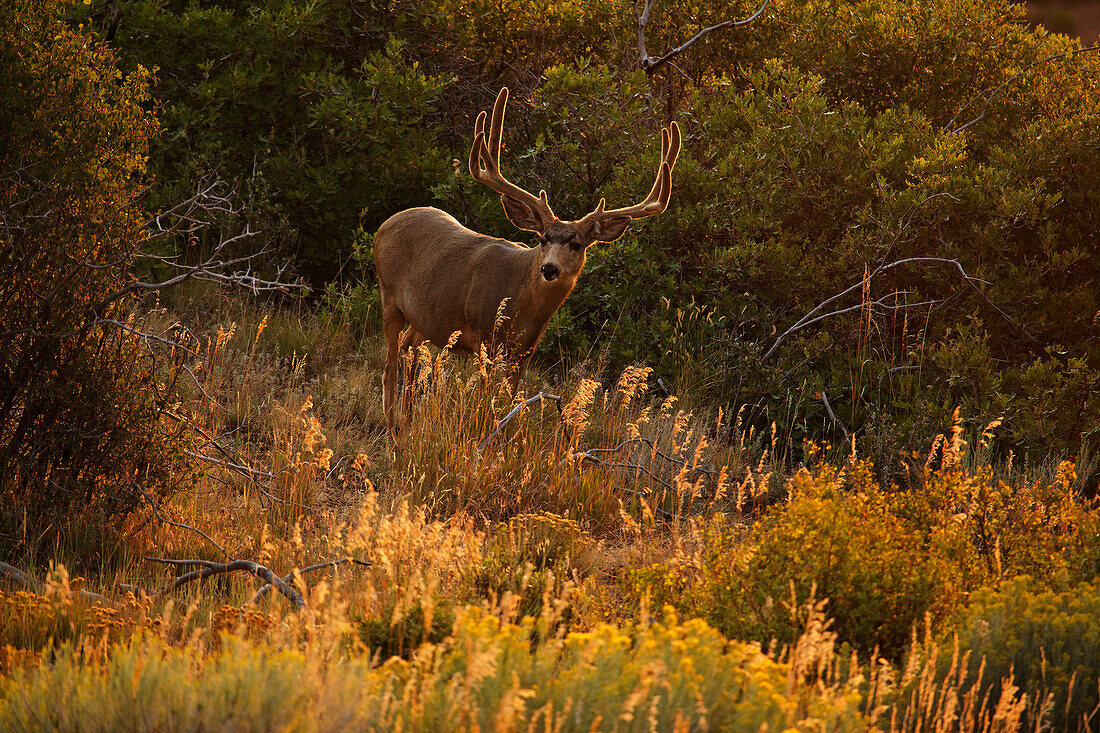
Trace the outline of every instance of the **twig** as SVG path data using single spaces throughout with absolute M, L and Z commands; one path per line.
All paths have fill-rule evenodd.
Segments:
M 296 570 L 282 577 L 283 583 L 289 583 L 293 580 L 296 573 L 302 575 L 319 570 L 349 563 L 365 566 L 370 566 L 370 563 L 349 557 L 327 561 Z M 261 587 L 249 601 L 245 605 L 256 604 L 273 586 L 269 583 Z
M 637 42 L 641 68 L 650 76 L 660 67 L 687 50 L 698 41 L 713 32 L 722 29 L 740 27 L 749 24 L 761 16 L 771 0 L 765 0 L 755 12 L 747 18 L 739 20 L 728 20 L 703 29 L 683 44 L 655 58 L 648 54 L 645 44 L 645 31 L 655 0 L 646 0 L 642 13 L 638 13 L 638 3 L 635 1 L 635 11 L 637 22 Z
M 824 300 L 803 316 L 777 338 L 761 358 L 765 363 L 774 355 L 782 343 L 792 334 L 823 319 L 862 308 L 864 304 L 822 313 L 826 307 L 858 289 L 864 288 L 871 279 L 887 271 L 903 265 L 914 263 L 932 263 L 954 265 L 965 281 L 977 290 L 990 305 L 1011 322 L 1010 318 L 993 303 L 974 283 L 988 284 L 988 282 L 969 275 L 958 260 L 946 258 L 930 257 L 909 257 L 879 266 L 860 280 L 842 291 Z M 882 306 L 884 301 L 899 294 L 900 291 L 886 295 L 871 303 L 872 306 Z M 918 304 L 904 304 L 896 307 L 915 307 L 919 305 L 926 305 L 939 301 L 926 301 Z
M 653 454 L 665 461 L 682 467 L 688 464 L 686 460 L 670 456 L 657 448 L 651 439 L 640 437 L 626 439 L 613 448 L 591 448 L 577 455 L 594 458 L 597 454 L 617 452 L 630 444 L 643 444 L 648 446 Z M 712 475 L 719 473 L 703 466 L 693 466 L 691 471 Z M 571 458 L 567 458 L 562 463 L 568 462 Z
M 251 468 L 240 464 L 206 455 L 185 450 L 184 454 L 222 467 L 234 470 L 244 475 L 252 481 L 254 487 L 267 498 L 280 504 L 292 506 L 310 511 L 315 511 L 312 506 L 275 496 L 262 485 L 255 477 L 260 476 L 270 479 L 275 478 L 287 468 L 285 468 L 274 474 L 269 472 Z M 214 442 L 215 447 L 228 455 L 232 455 L 223 447 Z
M 269 472 L 251 468 L 243 465 L 230 462 L 206 455 L 184 450 L 184 454 L 210 463 L 251 475 L 257 475 L 271 479 L 275 478 L 275 474 Z
M 203 531 L 190 525 L 166 519 L 160 513 L 157 505 L 149 495 L 136 483 L 132 483 L 133 488 L 137 490 L 141 496 L 146 502 L 156 518 L 163 523 L 179 528 L 188 530 L 200 536 L 208 541 L 224 554 L 230 560 L 234 559 L 230 553 L 220 544 Z
M 146 561 L 182 567 L 199 567 L 200 569 L 186 573 L 173 579 L 158 595 L 164 595 L 191 581 L 242 570 L 266 581 L 278 590 L 300 610 L 305 609 L 307 605 L 301 595 L 267 567 L 248 560 L 235 560 L 225 563 L 194 559 L 175 560 L 151 557 L 145 557 Z
M 849 437 L 849 432 L 844 424 L 835 414 L 828 400 L 826 393 L 823 389 L 820 393 L 821 400 L 831 421 L 840 428 L 846 441 Z
M 552 401 L 556 403 L 560 411 L 561 405 L 561 397 L 545 392 L 540 392 L 534 396 L 515 406 L 498 424 L 495 428 L 478 446 L 479 454 L 502 429 L 517 415 L 525 408 L 539 401 L 544 400 Z
M 1036 66 L 1065 58 L 1071 58 L 1076 55 L 1100 50 L 1100 45 L 1092 45 L 1053 55 L 1026 65 L 1018 72 L 999 85 L 990 89 L 985 90 L 969 100 L 951 119 L 944 127 L 942 131 L 952 134 L 958 133 L 977 123 L 985 117 L 992 102 L 1008 85 Z M 985 96 L 985 102 L 979 114 L 961 126 L 955 127 L 955 123 L 959 116 L 975 102 Z

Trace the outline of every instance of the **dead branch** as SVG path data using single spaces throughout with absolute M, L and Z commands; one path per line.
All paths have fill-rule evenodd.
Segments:
M 997 86 L 985 90 L 969 100 L 951 119 L 941 131 L 951 134 L 959 133 L 984 119 L 992 102 L 1008 86 L 1033 68 L 1040 65 L 1063 59 L 1072 58 L 1077 55 L 1100 50 L 1100 45 L 1093 45 L 1050 56 L 1033 62 L 1024 66 L 1021 70 Z M 984 98 L 984 103 L 980 112 L 966 123 L 956 126 L 956 121 L 972 104 Z
M 307 604 L 301 595 L 266 566 L 247 560 L 235 560 L 225 563 L 194 559 L 177 560 L 151 557 L 145 557 L 146 561 L 181 567 L 198 567 L 199 569 L 188 572 L 173 579 L 158 595 L 164 595 L 189 582 L 238 571 L 245 571 L 267 582 L 278 590 L 300 610 L 307 608 Z
M 909 257 L 879 266 L 859 281 L 823 301 L 803 316 L 777 338 L 761 358 L 764 363 L 769 360 L 788 337 L 808 326 L 830 317 L 850 312 L 867 306 L 886 309 L 915 307 L 942 302 L 937 300 L 908 304 L 887 305 L 890 299 L 905 294 L 909 291 L 894 291 L 870 303 L 863 303 L 822 313 L 830 305 L 857 290 L 862 290 L 874 277 L 900 266 L 913 263 L 932 263 L 953 265 L 967 283 L 973 287 L 996 309 L 994 305 L 975 283 L 989 284 L 986 281 L 970 276 L 958 260 L 945 258 L 929 257 Z M 997 308 L 998 312 L 1004 313 Z
M 478 446 L 479 453 L 483 450 L 502 429 L 525 408 L 539 401 L 545 400 L 556 402 L 560 412 L 561 406 L 561 397 L 545 392 L 540 392 L 534 396 L 515 406 L 498 424 L 495 428 Z
M 32 576 L 16 567 L 0 560 L 0 576 L 6 577 L 18 583 L 28 589 L 34 589 L 37 584 Z M 77 590 L 76 593 L 84 599 L 95 602 L 109 604 L 110 602 L 106 597 L 90 591 L 84 590 Z
M 253 263 L 261 262 L 272 253 L 265 247 L 247 255 L 225 256 L 231 246 L 259 234 L 246 224 L 243 232 L 220 238 L 210 254 L 200 263 L 186 263 L 183 252 L 165 255 L 148 252 L 148 246 L 161 240 L 193 235 L 213 226 L 216 222 L 239 216 L 244 208 L 237 202 L 237 190 L 224 182 L 207 178 L 200 181 L 194 195 L 149 218 L 136 227 L 132 232 L 137 239 L 136 246 L 126 259 L 116 264 L 128 267 L 138 260 L 153 261 L 177 273 L 161 281 L 133 281 L 106 296 L 92 311 L 104 312 L 109 305 L 134 294 L 160 291 L 193 279 L 213 281 L 247 288 L 254 293 L 275 291 L 286 292 L 305 289 L 306 285 L 299 279 L 289 280 L 284 279 L 290 263 L 283 263 L 272 278 L 265 278 L 253 273 Z
M 634 6 L 637 22 L 637 39 L 640 65 L 647 75 L 652 75 L 659 68 L 686 51 L 693 45 L 711 33 L 722 29 L 739 27 L 748 25 L 762 15 L 771 0 L 765 0 L 755 12 L 747 18 L 739 20 L 728 20 L 703 29 L 681 45 L 670 50 L 658 57 L 651 57 L 646 49 L 645 40 L 645 32 L 655 0 L 646 0 L 643 9 L 639 13 L 637 0 Z
M 269 491 L 255 478 L 259 476 L 269 479 L 274 479 L 287 468 L 285 468 L 274 474 L 270 472 L 255 469 L 227 460 L 222 460 L 215 457 L 184 450 L 184 454 L 197 459 L 235 471 L 249 479 L 257 490 L 266 497 L 271 500 L 284 505 L 292 506 L 314 512 L 314 507 L 290 500 L 277 497 Z M 229 451 L 214 441 L 213 446 L 232 458 Z M 210 438 L 203 433 L 204 437 Z
M 586 460 L 597 459 L 599 455 L 617 453 L 627 446 L 638 444 L 647 446 L 654 457 L 660 458 L 668 463 L 683 467 L 687 465 L 687 461 L 669 455 L 657 448 L 652 440 L 642 437 L 628 438 L 612 448 L 592 448 L 565 459 L 559 465 L 563 464 L 578 456 Z M 699 473 L 714 476 L 720 473 L 707 467 L 692 465 L 691 473 Z
M 296 570 L 282 577 L 282 581 L 289 584 L 294 578 L 295 574 L 304 575 L 315 571 L 350 563 L 369 567 L 370 563 L 350 557 L 345 557 L 316 564 Z M 272 585 L 270 583 L 261 587 L 249 601 L 246 605 L 255 604 L 271 589 Z
M 173 521 L 167 519 L 160 514 L 158 505 L 140 486 L 135 483 L 131 485 L 136 490 L 146 503 L 158 521 L 171 526 L 190 531 L 202 537 L 219 550 L 230 560 L 234 559 L 230 553 L 220 544 L 203 531 L 197 528 L 187 524 Z
M 846 441 L 849 439 L 849 433 L 845 425 L 835 414 L 827 397 L 825 390 L 823 389 L 820 393 L 820 398 L 831 421 L 840 428 Z
M 33 582 L 32 578 L 23 571 L 5 562 L 0 561 L 0 574 L 1 574 L 25 586 L 31 586 Z

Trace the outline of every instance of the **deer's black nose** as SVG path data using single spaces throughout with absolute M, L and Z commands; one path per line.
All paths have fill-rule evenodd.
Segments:
M 559 273 L 558 267 L 552 264 L 547 263 L 547 264 L 542 265 L 541 270 L 542 275 L 546 281 L 553 281 L 558 277 Z

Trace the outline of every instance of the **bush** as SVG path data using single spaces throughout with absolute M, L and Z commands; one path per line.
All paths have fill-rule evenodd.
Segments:
M 1044 590 L 1025 575 L 993 587 L 974 592 L 961 622 L 951 632 L 958 638 L 960 652 L 969 654 L 970 679 L 977 680 L 979 668 L 983 666 L 981 681 L 993 701 L 998 699 L 1002 679 L 1010 679 L 1028 693 L 1030 721 L 1027 728 L 1038 728 L 1038 718 L 1041 714 L 1054 731 L 1095 731 L 1097 706 L 1100 700 L 1097 682 L 1100 677 L 1100 627 L 1095 623 L 1100 611 L 1100 584 L 1085 584 L 1059 592 Z
M 399 209 L 436 202 L 473 229 L 518 239 L 493 195 L 464 174 L 472 118 L 504 83 L 513 89 L 506 153 L 512 175 L 534 190 L 544 186 L 563 216 L 581 215 L 605 195 L 612 203 L 636 199 L 652 181 L 656 130 L 676 118 L 686 134 L 670 209 L 614 243 L 594 248 L 587 272 L 552 324 L 540 354 L 555 361 L 600 351 L 613 369 L 644 360 L 678 391 L 752 410 L 748 419 L 776 425 L 796 458 L 803 438 L 832 438 L 838 424 L 810 394 L 825 393 L 838 420 L 873 443 L 882 472 L 896 477 L 896 453 L 928 442 L 956 405 L 979 421 L 1005 418 L 1005 447 L 1030 460 L 1081 450 L 1098 418 L 1100 274 L 1095 253 L 1100 172 L 1098 54 L 1072 53 L 1078 41 L 1023 26 L 1021 9 L 1007 0 L 806 2 L 777 4 L 749 26 L 715 32 L 650 77 L 636 70 L 636 19 L 629 4 L 462 0 L 379 3 L 190 3 L 131 2 L 114 38 L 126 68 L 157 63 L 165 135 L 153 146 L 154 201 L 172 201 L 212 166 L 247 189 L 253 222 L 321 286 L 346 277 L 353 240 Z M 748 14 L 756 4 L 668 1 L 654 9 L 646 34 L 649 51 L 677 46 L 708 25 Z M 823 300 L 854 286 L 834 310 L 774 347 L 778 337 Z M 94 0 L 78 17 L 107 21 L 109 0 Z M 859 279 L 882 265 L 905 260 L 863 286 Z M 365 311 L 371 301 L 353 292 L 349 310 Z M 680 370 L 683 353 L 694 354 L 698 368 Z
M 127 268 L 136 250 L 143 217 L 135 201 L 141 191 L 148 142 L 157 125 L 148 109 L 150 73 L 140 67 L 127 77 L 116 69 L 111 50 L 61 22 L 64 3 L 52 0 L 5 5 L 0 11 L 0 114 L 5 123 L 0 138 L 0 243 L 0 445 L 0 554 L 8 556 L 65 538 L 75 523 L 117 524 L 146 499 L 168 493 L 187 477 L 181 466 L 179 427 L 163 417 L 173 401 L 180 372 L 173 358 L 156 356 L 127 313 L 132 301 L 122 298 Z
M 979 567 L 972 571 L 985 576 L 979 582 L 992 582 L 1017 575 L 1031 575 L 1037 582 L 1048 584 L 1090 581 L 1100 575 L 1100 507 L 1096 500 L 1080 497 L 1074 492 L 1075 470 L 1071 463 L 1060 464 L 1054 481 L 1024 479 L 1016 483 L 995 478 L 987 465 L 968 472 L 957 466 L 950 445 L 944 448 L 946 464 L 941 470 L 927 474 L 921 486 L 894 499 L 895 512 L 920 534 L 930 537 L 948 531 L 961 530 Z
M 1036 585 L 1055 588 L 1066 583 L 1094 581 L 1100 571 L 1100 510 L 1094 501 L 1085 501 L 1072 492 L 1073 466 L 1064 464 L 1055 481 L 1013 484 L 993 479 L 987 466 L 968 473 L 952 465 L 926 476 L 924 485 L 907 492 L 883 490 L 865 462 L 839 469 L 825 465 L 812 473 L 803 470 L 788 482 L 790 498 L 749 529 L 718 517 L 699 527 L 696 550 L 684 558 L 631 571 L 624 586 L 635 602 L 647 594 L 653 604 L 670 604 L 683 613 L 701 617 L 729 636 L 790 645 L 803 631 L 802 608 L 821 601 L 839 638 L 865 653 L 877 648 L 885 657 L 898 659 L 908 646 L 914 626 L 923 624 L 926 616 L 934 624 L 945 622 L 963 605 L 970 590 L 1020 574 L 1032 574 Z
M 124 67 L 157 66 L 161 72 L 154 93 L 164 106 L 161 121 L 163 132 L 151 150 L 151 167 L 158 175 L 151 197 L 156 206 L 180 199 L 207 171 L 216 170 L 222 179 L 241 182 L 249 197 L 249 214 L 256 230 L 319 285 L 341 275 L 359 226 L 373 232 L 390 214 L 413 203 L 429 203 L 431 189 L 448 173 L 448 158 L 436 143 L 435 101 L 448 79 L 425 74 L 415 61 L 408 61 L 404 43 L 360 18 L 352 4 L 293 2 L 276 6 L 249 2 L 233 9 L 208 4 L 179 6 L 145 0 L 130 5 L 116 41 Z
M 770 598 L 777 605 L 788 598 L 794 608 L 813 600 L 829 599 L 825 612 L 834 619 L 837 636 L 867 653 L 877 647 L 886 657 L 897 657 L 909 642 L 913 626 L 922 622 L 926 614 L 940 620 L 960 603 L 973 579 L 968 566 L 972 557 L 961 529 L 945 525 L 927 536 L 914 530 L 893 513 L 891 497 L 875 485 L 869 464 L 858 464 L 843 474 L 829 467 L 812 476 L 804 471 L 790 481 L 791 502 L 763 522 L 756 532 L 758 544 L 745 572 L 752 580 L 745 600 L 762 609 Z M 798 630 L 780 625 L 774 611 L 764 615 L 764 630 L 789 644 Z

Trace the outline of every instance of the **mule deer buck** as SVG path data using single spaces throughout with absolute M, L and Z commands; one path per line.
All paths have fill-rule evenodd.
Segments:
M 538 233 L 540 246 L 531 247 L 474 232 L 445 212 L 432 207 L 411 208 L 392 215 L 377 231 L 374 248 L 387 350 L 383 382 L 383 401 L 388 429 L 395 436 L 394 393 L 400 355 L 427 340 L 441 347 L 448 345 L 457 353 L 478 354 L 483 345 L 491 350 L 500 348 L 512 370 L 509 384 L 514 395 L 525 365 L 545 332 L 549 320 L 570 293 L 584 265 L 587 248 L 596 241 L 612 242 L 623 236 L 632 220 L 663 213 L 670 199 L 672 173 L 682 140 L 676 123 L 661 131 L 661 156 L 656 179 L 646 199 L 634 206 L 606 211 L 604 198 L 593 211 L 577 221 L 560 221 L 551 210 L 545 190 L 536 196 L 505 179 L 499 169 L 502 133 L 508 90 L 503 87 L 496 98 L 488 134 L 485 130 L 486 114 L 483 110 L 476 119 L 468 166 L 474 178 L 500 194 L 506 215 L 517 228 Z M 405 376 L 405 413 L 410 412 L 416 363 L 415 354 Z

